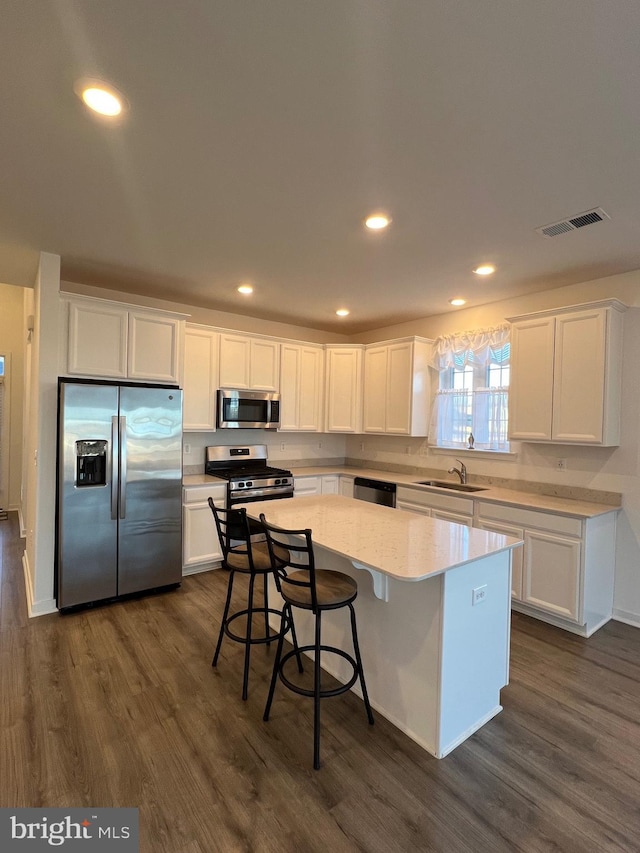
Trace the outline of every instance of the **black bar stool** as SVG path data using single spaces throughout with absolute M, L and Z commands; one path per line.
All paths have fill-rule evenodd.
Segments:
M 281 619 L 281 627 L 270 688 L 263 719 L 268 721 L 277 680 L 296 693 L 314 698 L 314 769 L 320 768 L 320 699 L 345 693 L 359 680 L 369 723 L 373 725 L 374 720 L 365 683 L 357 634 L 356 617 L 353 602 L 357 596 L 357 582 L 348 575 L 337 571 L 316 569 L 311 530 L 288 530 L 269 524 L 262 513 L 260 519 L 265 532 L 272 563 L 280 572 L 286 573 L 281 581 L 280 590 L 285 602 Z M 334 610 L 347 606 L 350 612 L 354 657 L 341 649 L 321 643 L 321 616 L 324 611 Z M 296 645 L 292 651 L 282 654 L 283 640 L 287 623 L 293 624 L 292 607 L 311 611 L 315 618 L 315 643 L 299 647 Z M 321 687 L 321 652 L 336 654 L 349 661 L 353 669 L 352 677 L 344 684 L 331 689 Z M 284 673 L 284 665 L 296 654 L 300 670 L 300 652 L 312 651 L 314 655 L 314 689 L 303 688 L 291 681 Z
M 266 543 L 252 543 L 250 526 L 245 509 L 223 509 L 216 506 L 210 496 L 208 502 L 213 514 L 223 555 L 222 566 L 230 571 L 226 600 L 212 666 L 216 667 L 224 634 L 235 642 L 244 643 L 245 649 L 242 699 L 247 700 L 250 657 L 251 646 L 255 644 L 265 644 L 269 646 L 272 640 L 281 640 L 291 628 L 294 648 L 297 648 L 293 623 L 290 618 L 284 618 L 281 610 L 269 607 L 268 596 L 268 576 L 273 575 L 278 590 L 283 574 L 274 566 Z M 249 585 L 247 607 L 229 615 L 234 581 L 236 572 L 249 575 Z M 254 588 L 257 577 L 262 577 L 264 601 L 262 607 L 254 607 Z M 260 614 L 264 620 L 264 632 L 255 637 L 253 631 L 253 617 Z M 269 613 L 280 618 L 280 629 L 274 632 L 269 625 Z M 238 633 L 231 628 L 238 628 L 233 623 L 242 618 L 246 619 L 245 633 Z M 280 555 L 284 562 L 285 554 Z

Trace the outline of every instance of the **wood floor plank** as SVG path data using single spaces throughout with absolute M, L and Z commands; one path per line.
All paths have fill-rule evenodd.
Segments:
M 468 853 L 636 851 L 640 848 L 640 630 L 613 621 L 587 640 L 516 613 L 513 617 L 510 684 L 502 693 L 504 711 L 442 761 L 435 760 L 378 714 L 374 727 L 368 725 L 360 698 L 349 694 L 322 702 L 322 769 L 312 770 L 312 702 L 278 686 L 269 723 L 262 720 L 275 648 L 257 647 L 252 652 L 248 701 L 241 700 L 243 648 L 225 639 L 217 668 L 210 667 L 228 579 L 222 571 L 189 576 L 178 590 L 69 614 L 27 619 L 17 519 L 12 513 L 0 528 L 0 806 L 138 806 L 143 853 L 316 853 L 406 853 Z

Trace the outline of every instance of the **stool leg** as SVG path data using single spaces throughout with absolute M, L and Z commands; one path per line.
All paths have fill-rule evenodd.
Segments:
M 270 632 L 268 619 L 269 615 L 268 610 L 269 605 L 268 602 L 268 575 L 265 573 L 263 576 L 263 589 L 264 607 L 265 611 L 264 615 L 265 629 L 265 636 L 270 638 Z M 268 647 L 270 647 L 270 640 L 267 640 L 266 645 Z
M 234 577 L 235 573 L 231 569 L 228 583 L 226 600 L 216 647 L 212 662 L 212 667 L 216 667 L 226 624 L 231 600 Z
M 242 699 L 246 701 L 248 693 L 248 685 L 251 641 L 252 631 L 253 609 L 254 586 L 255 582 L 255 575 L 251 573 L 249 585 L 248 604 L 247 625 L 245 641 L 245 654 L 244 663 L 243 686 Z
M 315 638 L 314 661 L 314 761 L 313 766 L 317 771 L 320 767 L 320 701 L 321 679 L 320 653 L 321 639 L 321 612 L 319 609 L 315 616 Z
M 294 624 L 292 612 L 290 614 L 290 621 L 292 636 L 292 643 L 295 650 L 299 673 L 303 673 L 304 671 L 301 657 L 298 646 L 297 637 Z
M 364 675 L 358 640 L 357 634 L 355 610 L 350 602 L 349 604 L 354 650 L 365 707 L 369 723 L 373 726 L 374 720 L 365 683 Z
M 268 721 L 275 690 L 276 683 L 279 673 L 284 637 L 287 613 L 292 623 L 290 606 L 285 604 L 282 611 L 278 643 L 276 651 L 269 692 L 263 716 L 263 721 Z

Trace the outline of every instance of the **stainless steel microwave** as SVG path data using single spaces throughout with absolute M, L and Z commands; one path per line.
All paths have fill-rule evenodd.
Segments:
M 276 429 L 280 424 L 280 395 L 274 392 L 252 391 L 240 389 L 219 389 L 217 399 L 217 429 Z

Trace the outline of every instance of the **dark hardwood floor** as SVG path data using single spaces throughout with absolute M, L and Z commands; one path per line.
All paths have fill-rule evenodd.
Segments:
M 64 616 L 27 619 L 16 514 L 0 524 L 2 552 L 0 602 L 0 806 L 139 806 L 142 852 L 149 853 L 211 853 L 215 851 L 363 851 L 379 853 L 398 851 L 488 852 L 513 851 L 638 851 L 640 847 L 640 630 L 612 621 L 588 641 L 517 614 L 513 618 L 510 686 L 503 691 L 504 711 L 443 761 L 432 758 L 380 716 L 370 728 L 359 699 L 351 694 L 323 702 L 322 770 L 312 770 L 311 702 L 280 689 L 268 724 L 261 721 L 273 650 L 254 649 L 248 702 L 241 701 L 242 648 L 225 642 L 217 671 L 210 666 L 227 577 L 220 571 L 187 577 L 179 590 Z

